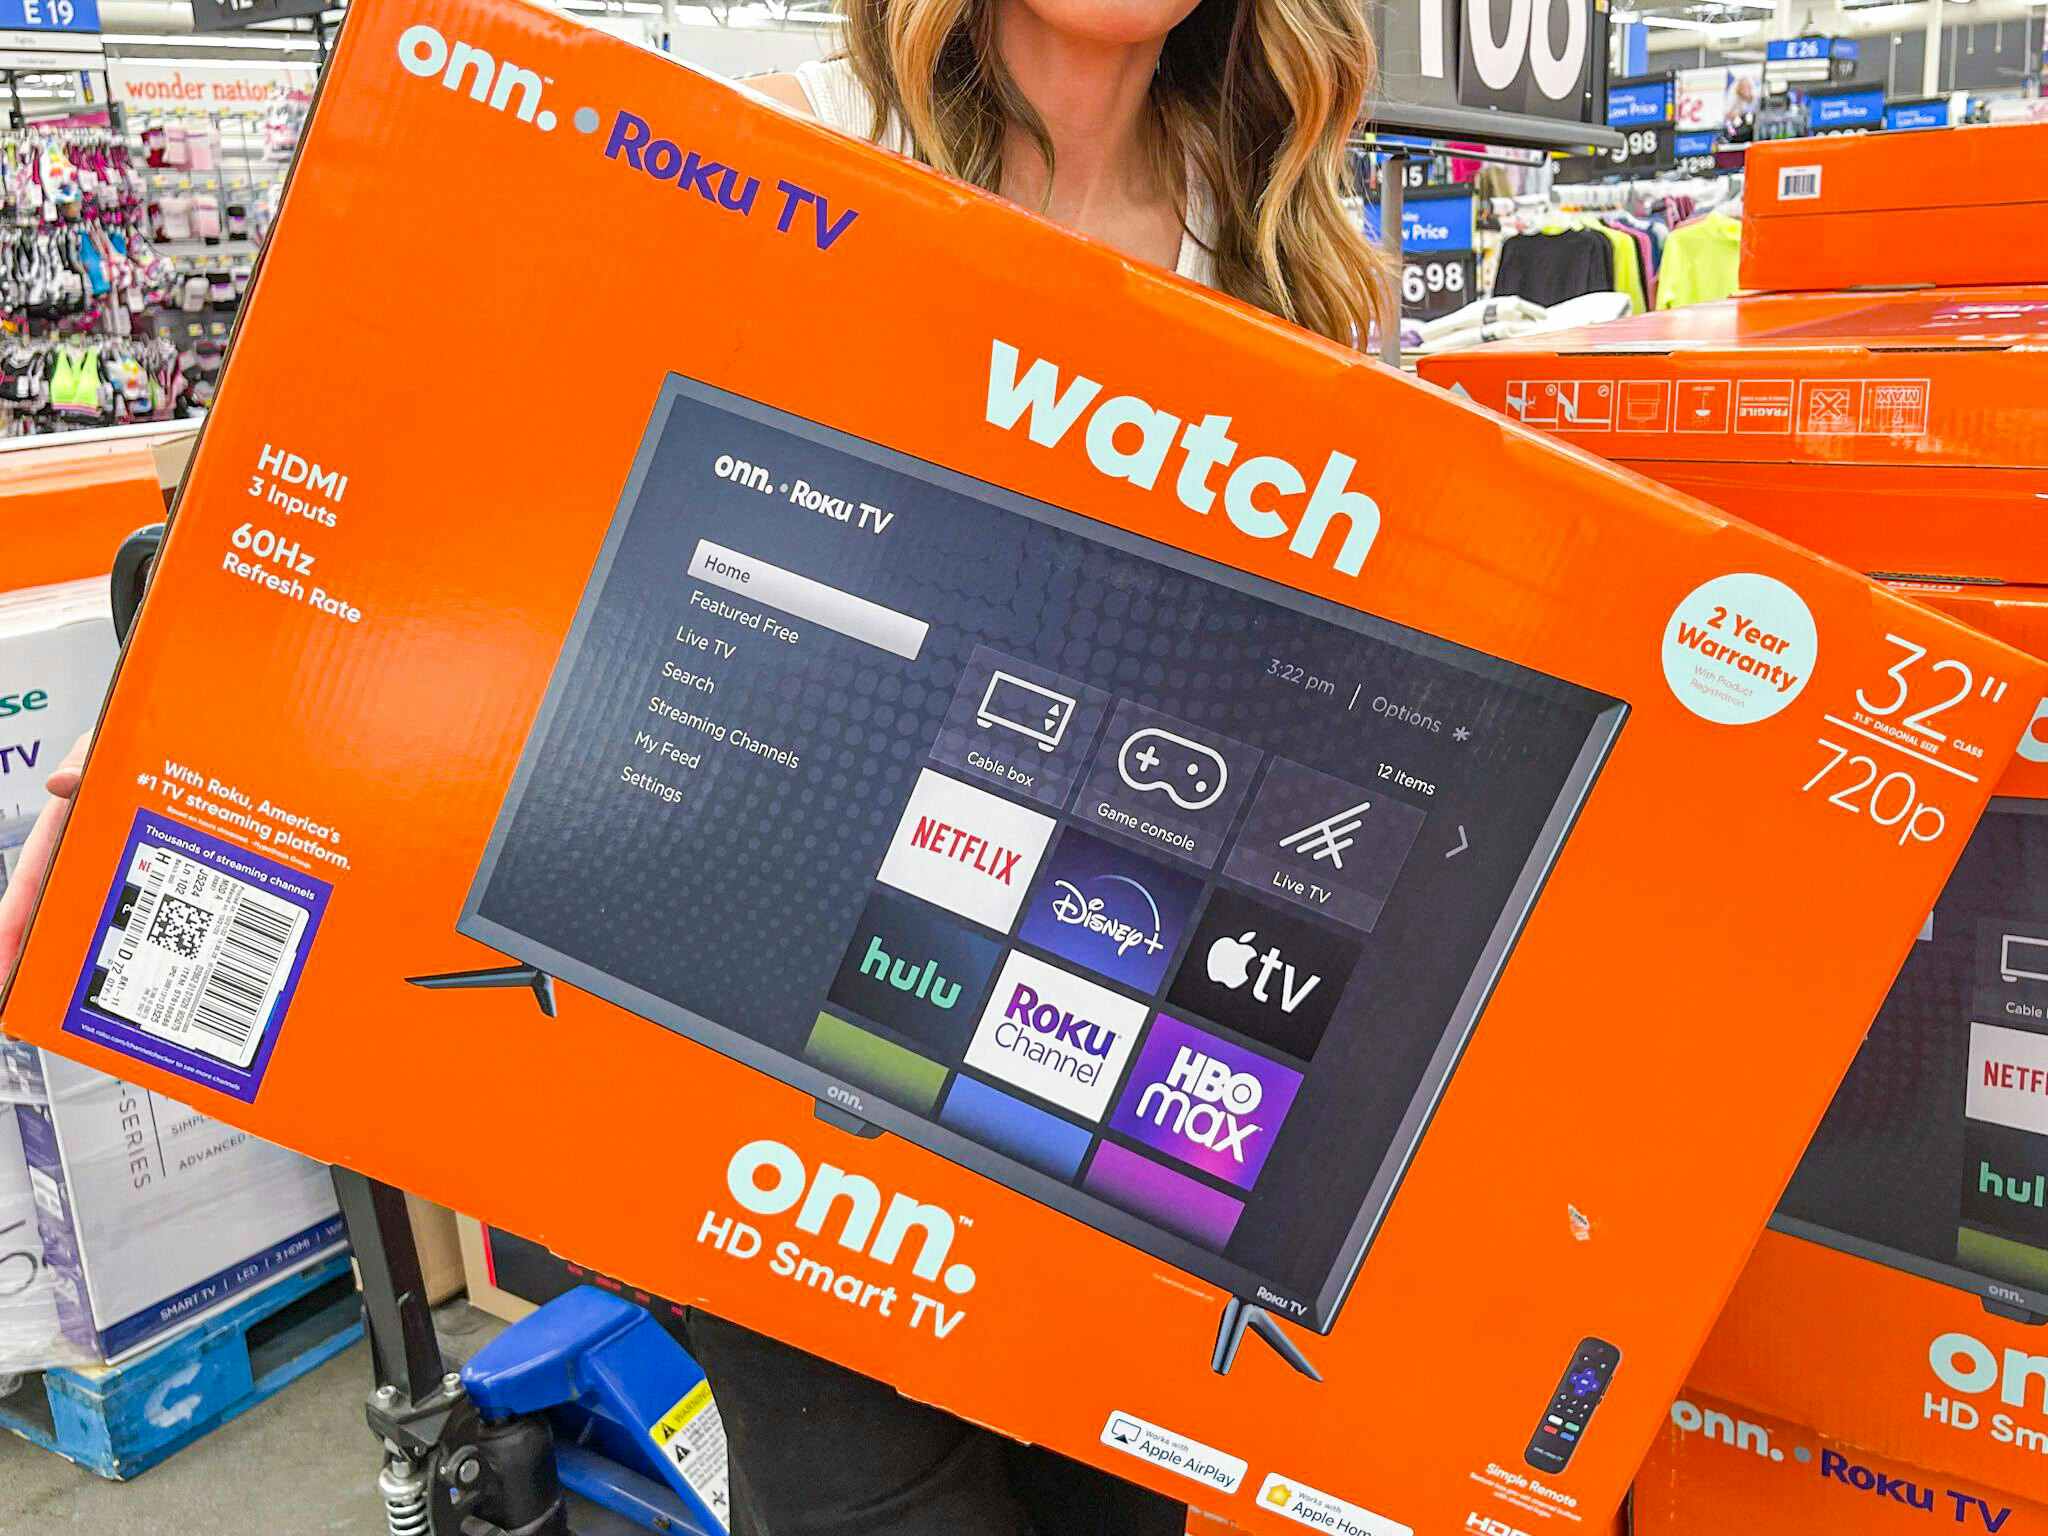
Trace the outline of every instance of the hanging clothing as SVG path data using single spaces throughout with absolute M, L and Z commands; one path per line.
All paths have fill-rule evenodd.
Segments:
M 1642 314 L 1647 308 L 1646 273 L 1642 265 L 1633 235 L 1609 223 L 1602 222 L 1593 226 L 1608 239 L 1613 250 L 1614 274 L 1613 290 L 1629 300 L 1631 314 Z
M 1654 309 L 1656 305 L 1656 277 L 1658 269 L 1659 251 L 1651 226 L 1624 213 L 1609 216 L 1608 223 L 1631 237 L 1635 243 L 1639 269 L 1644 285 L 1645 309 Z
M 1569 228 L 1551 232 L 1517 235 L 1504 242 L 1494 288 L 1496 297 L 1519 297 L 1547 307 L 1585 294 L 1616 290 L 1615 247 L 1604 230 Z
M 1666 242 L 1658 283 L 1658 308 L 1666 309 L 1727 298 L 1738 290 L 1741 221 L 1717 211 L 1672 230 Z

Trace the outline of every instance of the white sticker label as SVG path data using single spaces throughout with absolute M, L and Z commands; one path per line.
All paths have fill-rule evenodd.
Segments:
M 252 884 L 159 846 L 138 849 L 126 877 L 135 893 L 123 921 L 106 933 L 96 963 L 97 976 L 90 1000 L 99 1009 L 132 1022 L 152 1035 L 245 1069 L 254 1058 L 309 921 L 309 912 Z
M 1817 651 L 1817 629 L 1810 610 L 1796 591 L 1775 578 L 1752 572 L 1720 576 L 1699 586 L 1678 605 L 1666 627 L 1662 643 L 1663 671 L 1676 698 L 1697 716 L 1720 725 L 1746 725 L 1773 717 L 1798 697 L 1810 677 Z
M 730 1528 L 730 1503 L 727 1437 L 707 1380 L 699 1383 L 647 1430 L 659 1453 L 678 1469 L 686 1483 L 717 1519 L 722 1530 Z
M 1127 1413 L 1112 1412 L 1100 1437 L 1103 1444 L 1227 1493 L 1236 1493 L 1248 1472 L 1246 1461 Z
M 1273 1472 L 1267 1476 L 1257 1497 L 1261 1508 L 1301 1524 L 1345 1536 L 1414 1536 L 1412 1528 Z
M 1808 200 L 1817 199 L 1821 194 L 1823 167 L 1817 164 L 1780 167 L 1777 193 L 1780 201 Z

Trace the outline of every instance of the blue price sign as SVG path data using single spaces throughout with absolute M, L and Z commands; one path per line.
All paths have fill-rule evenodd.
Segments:
M 1710 158 L 1714 155 L 1718 137 L 1715 132 L 1696 132 L 1675 135 L 1673 153 L 1680 159 L 1706 157 Z
M 1886 129 L 1909 130 L 1946 127 L 1949 123 L 1949 102 L 1944 100 L 1893 103 L 1886 106 L 1884 121 Z
M 1671 122 L 1674 114 L 1674 94 L 1672 82 L 1667 79 L 1646 84 L 1621 85 L 1610 88 L 1608 95 L 1607 122 L 1610 127 L 1626 127 Z
M 94 33 L 101 30 L 98 0 L 0 0 L 0 30 L 15 30 Z
M 1406 254 L 1424 254 L 1472 251 L 1475 247 L 1475 199 L 1469 191 L 1446 196 L 1412 197 L 1405 201 L 1402 212 L 1402 245 Z M 1365 230 L 1374 242 L 1380 238 L 1380 211 L 1378 203 L 1367 203 L 1365 210 Z
M 1872 128 L 1884 126 L 1884 101 L 1881 87 L 1831 95 L 1814 94 L 1809 99 L 1810 125 L 1813 131 L 1820 132 L 1857 128 Z

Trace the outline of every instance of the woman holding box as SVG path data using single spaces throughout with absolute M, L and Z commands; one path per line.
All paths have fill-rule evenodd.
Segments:
M 1387 269 L 1342 204 L 1349 173 L 1347 146 L 1371 81 L 1374 55 L 1363 0 L 846 0 L 848 54 L 752 83 L 780 103 L 1016 201 L 1080 233 L 1348 345 L 1363 346 L 1374 323 L 1394 323 Z M 730 1435 L 733 1536 L 1183 1536 L 1185 1506 L 1038 1448 L 1021 1445 L 899 1396 L 891 1388 L 700 1312 L 686 1332 L 711 1380 Z M 0 977 L 12 967 L 82 760 L 83 742 L 50 782 L 53 798 L 0 905 Z M 1060 1313 L 1049 1299 L 1044 1390 L 1057 1391 Z

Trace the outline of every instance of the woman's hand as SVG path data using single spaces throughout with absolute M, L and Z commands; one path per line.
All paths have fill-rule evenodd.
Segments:
M 29 918 L 45 882 L 59 836 L 67 819 L 91 738 L 87 735 L 80 737 L 45 783 L 52 798 L 43 808 L 27 840 L 18 865 L 0 896 L 0 985 L 12 974 L 25 940 Z

